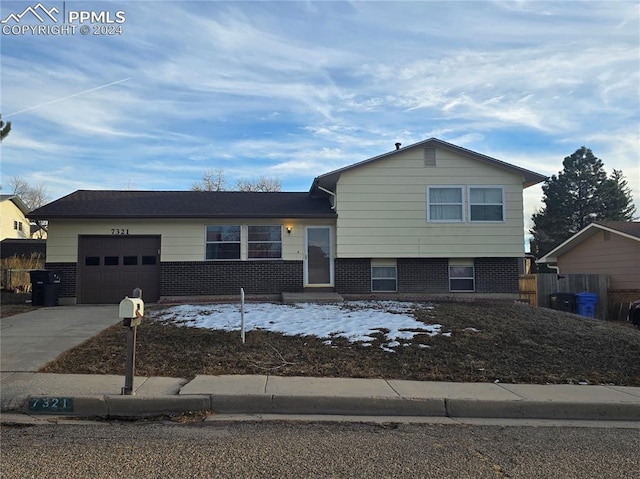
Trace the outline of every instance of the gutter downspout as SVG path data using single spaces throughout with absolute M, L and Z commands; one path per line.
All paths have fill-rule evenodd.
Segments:
M 321 186 L 317 186 L 318 189 L 332 196 L 333 198 L 332 204 L 332 208 L 334 211 L 336 210 L 337 196 L 335 193 Z

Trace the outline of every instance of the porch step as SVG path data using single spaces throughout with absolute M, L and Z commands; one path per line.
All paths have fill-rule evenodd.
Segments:
M 292 293 L 282 292 L 282 303 L 286 304 L 303 303 L 320 303 L 324 304 L 331 303 L 339 303 L 344 301 L 344 298 L 339 294 L 335 292 L 312 292 Z

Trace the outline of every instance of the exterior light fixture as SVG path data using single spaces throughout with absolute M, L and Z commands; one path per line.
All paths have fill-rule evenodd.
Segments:
M 291 226 L 287 226 L 286 229 L 288 235 L 290 235 L 292 230 L 292 227 Z

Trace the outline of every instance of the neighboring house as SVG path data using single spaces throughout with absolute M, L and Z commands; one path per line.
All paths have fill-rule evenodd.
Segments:
M 61 301 L 84 303 L 114 303 L 138 286 L 143 288 L 145 301 L 155 301 L 163 297 L 239 294 L 241 286 L 249 294 L 273 294 L 325 288 L 344 294 L 367 295 L 381 293 L 451 295 L 518 295 L 518 273 L 522 271 L 524 254 L 523 188 L 545 181 L 544 176 L 436 139 L 431 139 L 316 177 L 309 192 L 276 192 L 268 193 L 169 191 L 78 191 L 31 212 L 30 219 L 48 220 L 47 267 L 62 273 Z
M 559 274 L 601 274 L 609 276 L 609 285 L 608 300 L 610 304 L 629 302 L 640 298 L 640 222 L 609 221 L 593 222 L 581 230 L 541 258 L 538 262 L 548 264 L 557 267 Z
M 29 209 L 19 197 L 15 195 L 0 195 L 0 241 L 7 238 L 14 239 L 30 239 L 30 224 L 26 216 L 29 211 Z

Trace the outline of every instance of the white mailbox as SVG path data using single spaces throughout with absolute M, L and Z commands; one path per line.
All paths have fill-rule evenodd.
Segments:
M 130 319 L 142 317 L 144 314 L 144 301 L 140 298 L 132 298 L 126 297 L 119 303 L 119 318 Z

